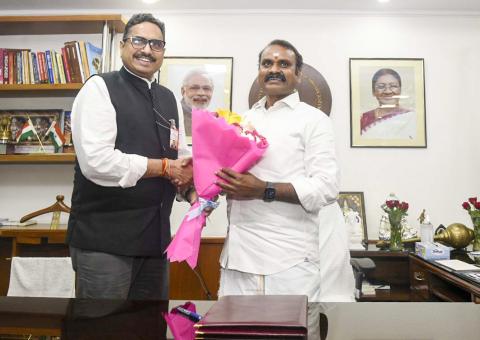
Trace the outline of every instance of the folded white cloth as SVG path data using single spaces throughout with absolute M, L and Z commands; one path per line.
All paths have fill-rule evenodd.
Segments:
M 12 257 L 9 288 L 7 295 L 12 296 L 47 297 L 63 297 L 68 298 L 75 297 L 75 272 L 73 271 L 70 257 Z

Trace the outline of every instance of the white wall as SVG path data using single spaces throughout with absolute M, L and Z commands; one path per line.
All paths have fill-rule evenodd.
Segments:
M 460 206 L 467 197 L 479 194 L 480 182 L 476 171 L 480 168 L 479 146 L 475 144 L 480 120 L 476 100 L 479 96 L 480 56 L 480 17 L 472 16 L 422 15 L 412 16 L 308 13 L 286 14 L 242 13 L 235 14 L 203 14 L 157 13 L 158 17 L 166 22 L 167 56 L 234 56 L 233 89 L 233 109 L 240 112 L 247 109 L 250 86 L 256 75 L 258 53 L 271 39 L 280 38 L 290 40 L 303 55 L 305 62 L 317 68 L 327 80 L 332 91 L 333 101 L 331 116 L 335 127 L 338 156 L 342 171 L 341 191 L 363 191 L 365 195 L 367 222 L 370 238 L 377 238 L 380 206 L 389 192 L 395 192 L 399 198 L 410 203 L 410 223 L 417 226 L 416 219 L 422 209 L 426 209 L 435 225 L 459 222 L 471 225 L 468 216 Z M 349 94 L 348 62 L 350 57 L 425 58 L 427 130 L 428 147 L 424 149 L 350 149 Z M 0 216 L 18 217 L 51 204 L 59 192 L 70 198 L 73 172 L 73 165 L 0 165 Z M 204 235 L 224 235 L 227 222 L 224 203 L 214 215 Z M 172 219 L 175 228 L 180 222 L 186 207 L 176 207 Z M 0 107 L 5 108 L 5 100 L 0 98 Z M 4 37 L 0 36 L 0 46 L 4 45 Z

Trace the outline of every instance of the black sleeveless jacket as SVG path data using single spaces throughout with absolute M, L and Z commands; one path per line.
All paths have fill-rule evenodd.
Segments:
M 87 179 L 82 173 L 77 160 L 75 168 L 74 184 L 72 196 L 72 209 L 68 224 L 67 243 L 78 248 L 129 256 L 161 256 L 170 241 L 170 224 L 169 219 L 176 189 L 169 181 L 163 178 L 140 179 L 134 187 L 126 188 L 100 186 Z M 116 112 L 117 134 L 114 148 L 128 154 L 136 154 L 151 158 L 177 158 L 177 152 L 169 147 L 170 131 L 156 123 L 166 124 L 153 109 L 154 102 L 156 110 L 167 120 L 174 119 L 178 127 L 177 103 L 171 91 L 153 82 L 150 91 L 146 82 L 123 69 L 119 71 L 100 75 L 105 81 L 111 100 Z

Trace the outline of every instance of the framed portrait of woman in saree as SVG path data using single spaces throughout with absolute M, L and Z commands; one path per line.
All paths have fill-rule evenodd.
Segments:
M 350 117 L 351 147 L 380 147 L 427 148 L 424 70 L 424 60 L 419 58 L 413 59 L 393 59 L 381 58 L 377 59 L 363 58 L 350 58 Z

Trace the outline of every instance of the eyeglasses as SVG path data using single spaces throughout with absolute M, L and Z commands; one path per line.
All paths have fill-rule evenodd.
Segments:
M 151 49 L 158 52 L 163 51 L 165 47 L 166 42 L 162 40 L 158 39 L 147 39 L 142 37 L 136 36 L 132 36 L 124 39 L 122 40 L 125 41 L 130 40 L 131 44 L 134 49 L 143 49 L 147 44 L 148 43 Z
M 376 89 L 374 90 L 384 91 L 388 88 L 392 91 L 397 91 L 400 89 L 400 85 L 398 84 L 393 83 L 391 84 L 377 83 L 379 84 L 375 84 L 374 88 Z

